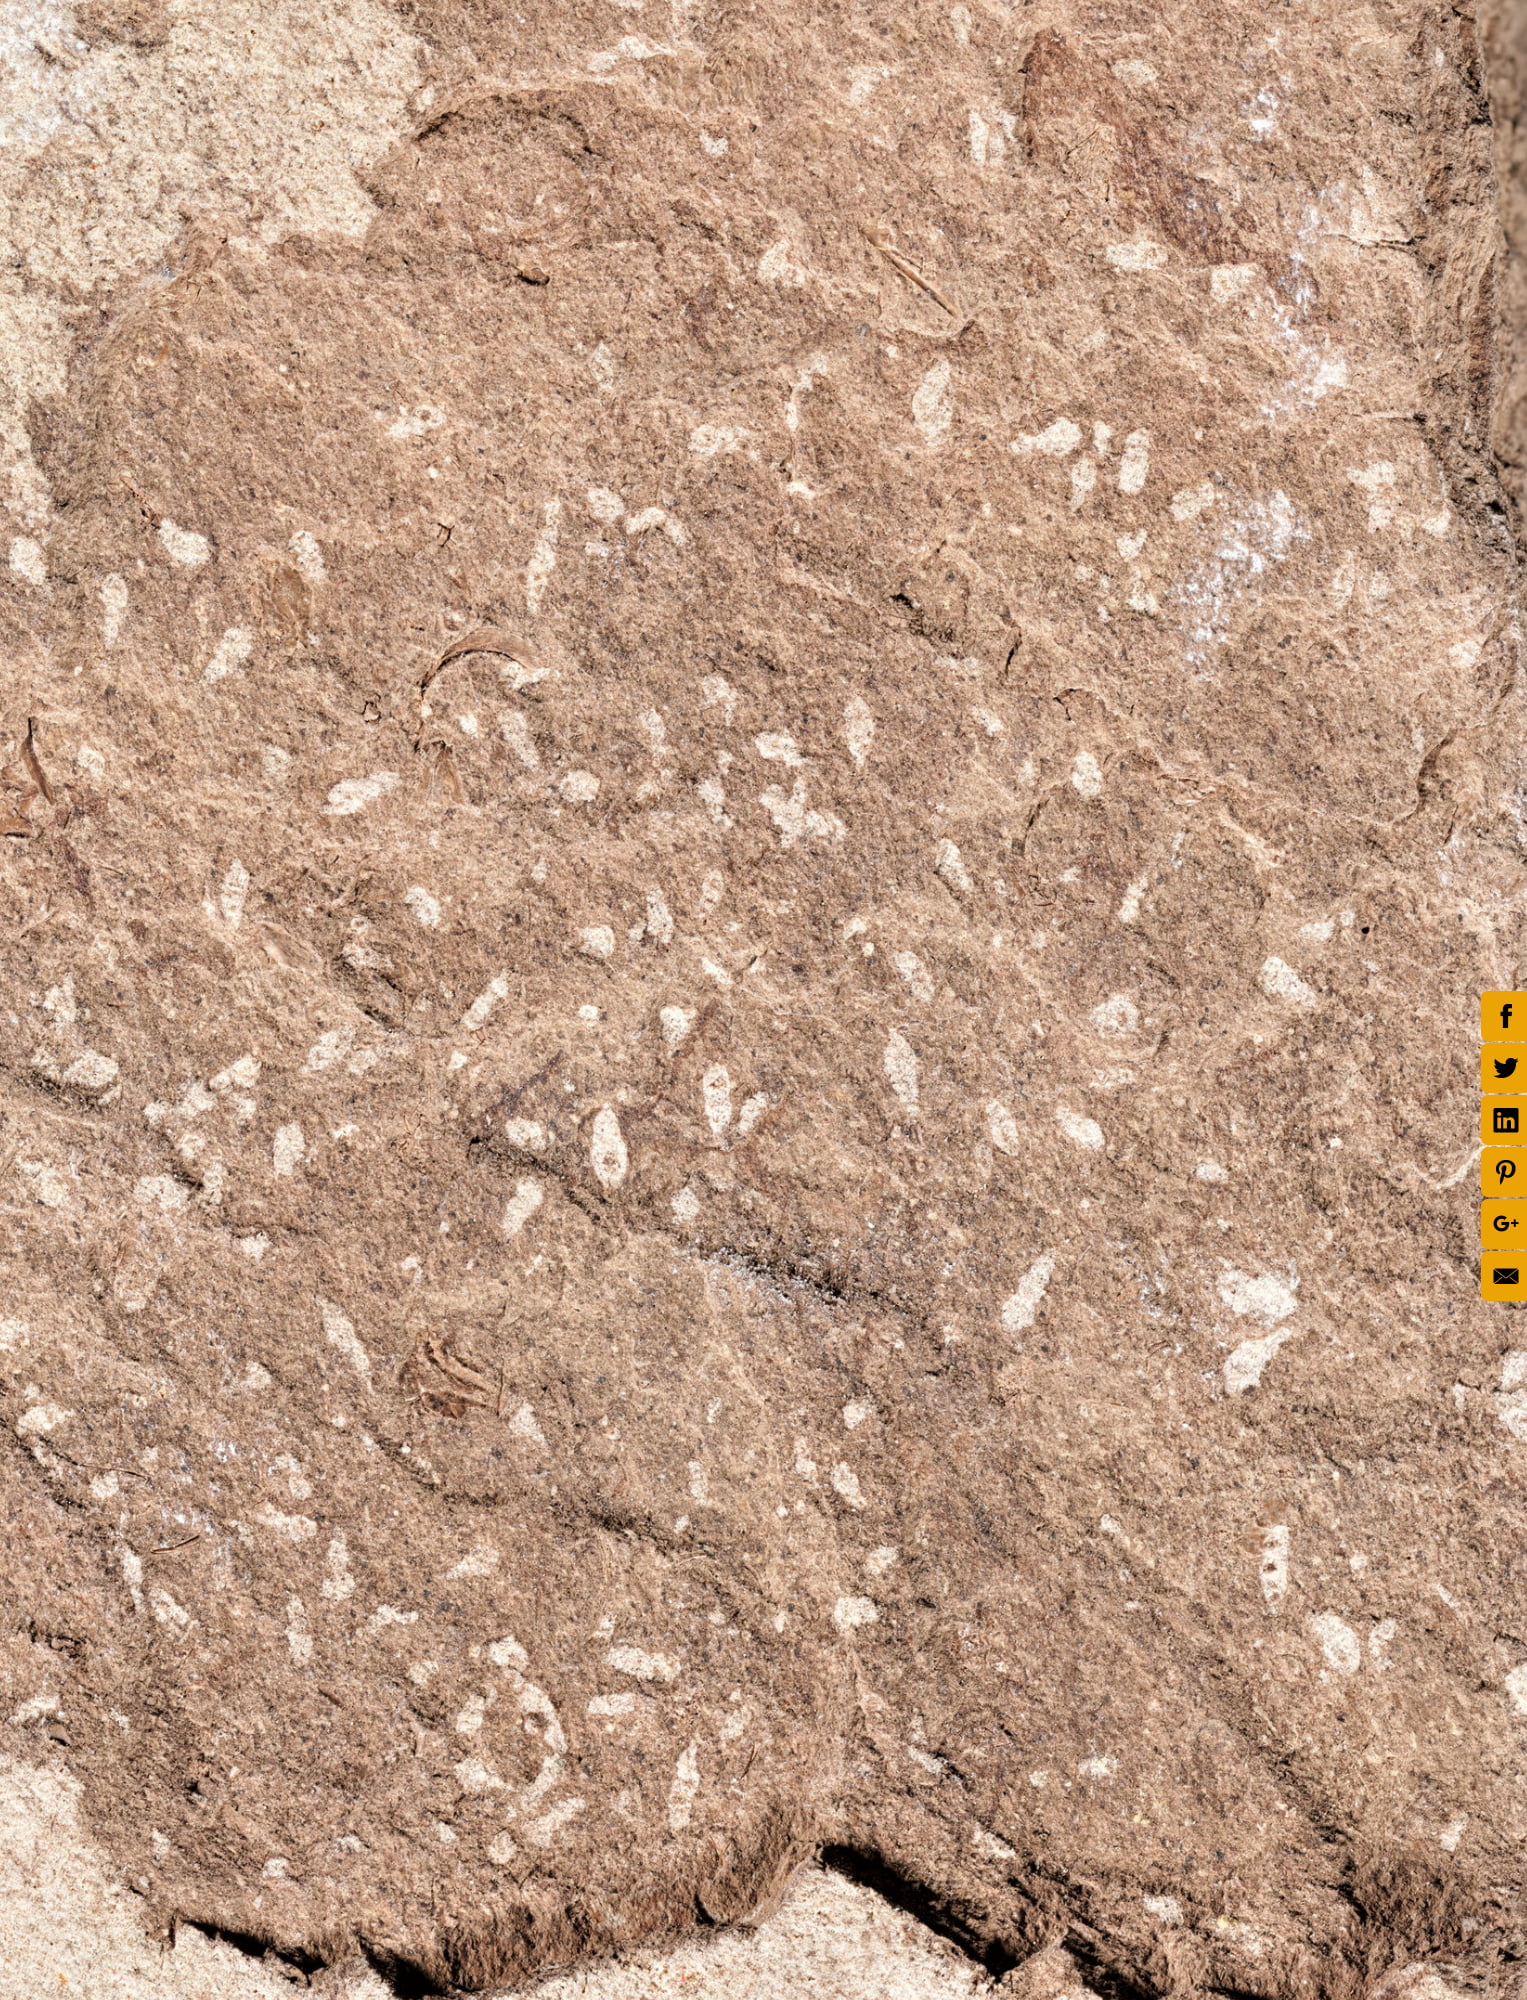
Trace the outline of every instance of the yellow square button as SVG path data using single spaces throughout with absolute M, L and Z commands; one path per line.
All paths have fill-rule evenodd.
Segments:
M 1480 1240 L 1487 1255 L 1493 1250 L 1521 1250 L 1527 1255 L 1527 1199 L 1485 1199 L 1480 1210 Z
M 1482 1046 L 1480 1052 L 1480 1090 L 1491 1093 L 1514 1090 L 1527 1090 L 1527 1050 L 1519 1044 L 1489 1042 Z
M 1481 1150 L 1480 1183 L 1482 1195 L 1509 1196 L 1519 1193 L 1527 1196 L 1527 1148 L 1519 1149 L 1485 1145 Z
M 1510 1145 L 1527 1147 L 1527 1096 L 1485 1096 L 1481 1102 L 1480 1137 L 1485 1145 Z
M 1517 991 L 1485 992 L 1481 997 L 1481 1039 L 1485 1041 L 1527 1041 L 1527 992 Z
M 1480 1296 L 1486 1299 L 1527 1301 L 1527 1253 L 1484 1251 L 1481 1256 L 1480 1277 Z

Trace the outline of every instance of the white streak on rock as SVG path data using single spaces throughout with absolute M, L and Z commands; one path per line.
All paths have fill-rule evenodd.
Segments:
M 501 719 L 500 736 L 527 770 L 536 770 L 540 768 L 540 755 L 530 731 L 526 717 L 516 709 Z
M 999 1100 L 991 1099 L 984 1106 L 990 1143 L 998 1151 L 1010 1157 L 1018 1157 L 1021 1149 L 1021 1131 L 1012 1113 Z
M 919 1107 L 919 1065 L 915 1054 L 901 1030 L 891 1029 L 882 1058 L 884 1072 L 896 1097 L 909 1118 L 917 1116 Z
M 300 1597 L 293 1595 L 287 1599 L 287 1620 L 286 1637 L 291 1660 L 294 1665 L 301 1666 L 309 1664 L 313 1658 L 314 1642 L 309 1630 L 304 1602 Z
M 555 567 L 562 506 L 560 499 L 546 501 L 542 511 L 542 524 L 525 571 L 525 587 L 527 611 L 532 617 L 539 612 Z
M 1291 1270 L 1287 1279 L 1265 1273 L 1255 1277 L 1235 1269 L 1227 1269 L 1218 1280 L 1217 1287 L 1220 1298 L 1238 1316 L 1250 1316 L 1271 1327 L 1290 1317 L 1297 1307 L 1298 1273 Z
M 1103 775 L 1097 758 L 1092 751 L 1084 749 L 1077 752 L 1073 760 L 1070 776 L 1070 782 L 1079 795 L 1088 800 L 1099 798 L 1103 788 Z
M 292 1175 L 296 1167 L 304 1157 L 305 1143 L 302 1127 L 296 1123 L 289 1123 L 278 1128 L 273 1139 L 273 1171 L 275 1175 L 285 1177 Z
M 659 1681 L 670 1683 L 678 1678 L 682 1670 L 681 1663 L 670 1656 L 659 1653 L 651 1653 L 631 1645 L 616 1645 L 605 1654 L 605 1664 L 615 1671 L 646 1682 Z
M 674 921 L 671 910 L 661 891 L 654 888 L 646 891 L 646 935 L 664 947 L 671 945 L 674 933 Z
M 858 768 L 865 766 L 876 729 L 876 721 L 866 702 L 859 695 L 848 700 L 844 710 L 844 730 L 845 740 L 851 759 Z
M 321 1597 L 333 1602 L 345 1601 L 354 1594 L 355 1582 L 350 1570 L 348 1544 L 344 1535 L 336 1535 L 330 1541 L 326 1554 L 325 1575 L 319 1586 Z
M 97 1051 L 87 1050 L 63 1069 L 58 1081 L 62 1086 L 94 1095 L 108 1088 L 119 1076 L 119 1067 L 115 1060 Z
M 756 273 L 761 282 L 801 287 L 806 284 L 808 272 L 796 256 L 788 239 L 780 239 L 767 248 L 759 260 Z
M 940 357 L 926 372 L 912 398 L 912 416 L 914 425 L 930 449 L 936 448 L 948 432 L 952 424 L 951 365 L 947 358 Z
M 701 1081 L 702 1101 L 706 1121 L 713 1137 L 720 1139 L 732 1122 L 732 1083 L 728 1070 L 722 1065 L 713 1065 L 705 1071 Z
M 321 810 L 325 816 L 354 816 L 399 786 L 401 780 L 397 773 L 382 771 L 363 778 L 341 780 L 331 787 L 327 795 L 327 802 Z
M 372 1365 L 368 1354 L 358 1337 L 354 1325 L 335 1303 L 320 1297 L 318 1301 L 323 1332 L 326 1339 L 343 1357 L 369 1387 Z
M 930 1004 L 935 996 L 934 986 L 926 968 L 920 959 L 911 951 L 899 951 L 892 954 L 893 965 L 908 987 L 914 999 L 923 1004 Z
M 951 838 L 940 838 L 935 849 L 935 872 L 951 887 L 966 895 L 973 893 L 974 885 L 963 860 L 960 848 Z
M 154 1207 L 164 1214 L 174 1213 L 186 1207 L 189 1201 L 189 1191 L 183 1184 L 168 1175 L 160 1174 L 138 1178 L 134 1190 L 135 1198 L 140 1205 Z
M 1115 1036 L 1133 1035 L 1139 1028 L 1139 1009 L 1128 995 L 1119 993 L 1110 996 L 1091 1011 L 1089 1020 L 1097 1033 Z
M 679 1758 L 668 1794 L 668 1821 L 671 1832 L 680 1833 L 689 1826 L 694 1801 L 699 1789 L 698 1744 L 692 1740 Z
M 506 973 L 500 973 L 493 978 L 485 989 L 475 998 L 461 1018 L 461 1026 L 468 1031 L 476 1031 L 485 1025 L 499 1001 L 507 997 L 509 990 L 509 981 Z
M 1000 1317 L 1004 1330 L 1011 1333 L 1023 1331 L 1032 1326 L 1039 1306 L 1046 1294 L 1056 1263 L 1053 1253 L 1044 1253 L 1029 1267 L 1012 1295 L 1005 1300 L 1001 1308 Z
M 1163 246 L 1150 239 L 1138 238 L 1131 241 L 1112 244 L 1105 247 L 1104 258 L 1114 269 L 1127 273 L 1138 274 L 1161 269 L 1167 263 L 1167 253 Z
M 1205 481 L 1195 488 L 1182 490 L 1172 496 L 1169 505 L 1170 513 L 1175 520 L 1181 523 L 1192 521 L 1215 504 L 1218 497 L 1215 487 L 1211 482 Z
M 1118 471 L 1118 485 L 1120 493 L 1131 497 L 1142 491 L 1148 477 L 1151 440 L 1150 433 L 1137 431 L 1126 435 Z
M 102 645 L 108 652 L 115 646 L 124 625 L 129 604 L 129 591 L 125 580 L 120 574 L 112 573 L 103 578 L 100 587 L 100 596 L 102 608 Z
M 441 916 L 441 906 L 437 898 L 421 886 L 414 885 L 405 892 L 403 902 L 421 926 L 431 929 L 438 928 Z
M 224 924 L 230 929 L 237 929 L 241 922 L 250 881 L 249 871 L 239 859 L 234 858 L 227 868 L 219 891 L 218 908 Z
M 1259 1569 L 1259 1580 L 1264 1599 L 1270 1609 L 1275 1611 L 1280 1607 L 1288 1588 L 1289 1570 L 1290 1533 L 1286 1524 L 1277 1524 L 1267 1528 L 1264 1534 Z
M 1082 429 L 1070 418 L 1060 417 L 1044 430 L 1036 434 L 1023 434 L 1011 444 L 1012 451 L 1020 455 L 1037 454 L 1059 458 L 1068 455 L 1082 440 Z
M 478 1542 L 473 1548 L 445 1573 L 448 1580 L 460 1580 L 486 1577 L 494 1573 L 500 1565 L 501 1555 L 497 1548 L 485 1542 Z
M 254 1517 L 258 1523 L 287 1540 L 300 1543 L 314 1539 L 318 1531 L 316 1522 L 309 1517 L 283 1513 L 267 1504 L 259 1510 Z

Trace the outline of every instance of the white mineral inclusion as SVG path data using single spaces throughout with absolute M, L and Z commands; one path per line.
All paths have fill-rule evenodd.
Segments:
M 1052 1254 L 1045 1253 L 1035 1260 L 1018 1284 L 1016 1289 L 1003 1304 L 1000 1315 L 1002 1327 L 1009 1332 L 1020 1332 L 1032 1326 L 1039 1306 L 1043 1300 L 1054 1272 L 1056 1260 Z
M 1290 1317 L 1297 1308 L 1298 1274 L 1292 1270 L 1286 1278 L 1266 1273 L 1254 1277 L 1237 1269 L 1227 1269 L 1218 1280 L 1217 1289 L 1221 1299 L 1236 1316 L 1249 1316 L 1270 1327 Z
M 926 372 L 912 398 L 912 415 L 914 425 L 930 448 L 936 447 L 948 432 L 952 423 L 951 366 L 947 358 L 940 358 Z
M 516 1237 L 542 1205 L 544 1198 L 540 1184 L 533 1179 L 522 1179 L 516 1183 L 515 1191 L 507 1203 L 502 1220 L 503 1232 L 507 1240 Z
M 1268 996 L 1302 1008 L 1313 1008 L 1318 1005 L 1320 996 L 1298 973 L 1281 958 L 1273 955 L 1264 960 L 1259 973 L 1259 985 Z
M 1345 1676 L 1355 1675 L 1361 1664 L 1361 1645 L 1354 1629 L 1333 1612 L 1324 1612 L 1310 1618 L 1310 1630 L 1319 1644 L 1326 1664 L 1331 1670 Z
M 388 770 L 362 778 L 341 780 L 330 789 L 322 812 L 327 816 L 351 816 L 359 813 L 388 793 L 396 789 L 401 782 L 399 775 Z
M 675 1681 L 682 1671 L 681 1664 L 670 1656 L 659 1653 L 651 1653 L 632 1645 L 617 1645 L 609 1649 L 605 1656 L 605 1664 L 613 1670 L 646 1682 L 657 1681 L 668 1683 Z
M 1290 1535 L 1287 1524 L 1276 1524 L 1265 1530 L 1259 1569 L 1259 1579 L 1264 1599 L 1271 1610 L 1276 1612 L 1288 1590 Z
M 616 1112 L 607 1103 L 596 1114 L 591 1131 L 590 1160 L 595 1176 L 608 1192 L 620 1187 L 627 1177 L 629 1162 L 628 1151 Z
M 1096 1121 L 1061 1105 L 1056 1111 L 1056 1121 L 1067 1137 L 1084 1150 L 1095 1151 L 1103 1149 L 1105 1141 L 1102 1129 Z
M 916 1117 L 919 1106 L 919 1066 L 913 1049 L 900 1030 L 892 1029 L 889 1033 L 882 1059 L 884 1072 L 897 1099 L 908 1116 Z
M 1023 435 L 1012 442 L 1011 449 L 1021 455 L 1037 454 L 1055 457 L 1065 457 L 1081 443 L 1082 429 L 1071 419 L 1061 416 L 1040 433 Z
M 866 702 L 858 695 L 848 701 L 844 709 L 844 735 L 850 757 L 857 767 L 862 768 L 866 763 L 876 728 L 876 721 Z
M 1010 1157 L 1017 1157 L 1021 1150 L 1021 1131 L 1011 1111 L 997 1099 L 987 1101 L 985 1108 L 988 1135 L 991 1145 L 998 1151 Z
M 232 627 L 225 630 L 202 675 L 204 684 L 212 684 L 227 677 L 250 659 L 254 651 L 255 635 L 250 627 Z
M 696 1017 L 695 1011 L 675 1005 L 660 1008 L 659 1019 L 664 1042 L 670 1050 L 676 1049 L 688 1034 Z
M 403 898 L 404 903 L 421 926 L 432 929 L 437 928 L 441 917 L 441 906 L 439 900 L 423 887 L 415 885 L 406 891 Z
M 832 1614 L 833 1622 L 838 1631 L 845 1634 L 879 1621 L 879 1609 L 872 1599 L 861 1596 L 840 1596 L 835 1601 Z
M 689 1827 L 693 1803 L 700 1786 L 697 1742 L 691 1741 L 679 1758 L 669 1790 L 668 1801 L 668 1822 L 671 1832 L 680 1832 Z
M 1151 239 L 1139 238 L 1129 242 L 1108 245 L 1103 252 L 1106 261 L 1116 270 L 1129 273 L 1142 273 L 1162 268 L 1167 263 L 1167 253 L 1163 246 Z
M 183 528 L 169 518 L 163 518 L 159 525 L 159 538 L 170 560 L 178 565 L 192 567 L 204 565 L 210 559 L 211 545 L 207 537 L 198 532 Z
M 333 1302 L 320 1298 L 318 1302 L 323 1332 L 327 1342 L 337 1350 L 361 1379 L 370 1385 L 372 1364 L 369 1355 L 359 1339 L 353 1324 L 346 1314 Z

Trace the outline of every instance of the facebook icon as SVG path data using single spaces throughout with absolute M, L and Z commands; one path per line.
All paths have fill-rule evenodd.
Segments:
M 1500 1022 L 1503 1032 L 1509 1025 L 1513 1011 L 1513 1004 L 1509 1000 L 1500 1006 Z

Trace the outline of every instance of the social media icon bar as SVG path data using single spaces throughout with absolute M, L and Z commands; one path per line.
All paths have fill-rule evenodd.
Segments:
M 1487 1256 L 1491 1251 L 1518 1250 L 1527 1258 L 1527 1198 L 1487 1198 L 1482 1201 L 1480 1211 L 1480 1239 Z
M 1485 1249 L 1481 1256 L 1481 1296 L 1486 1299 L 1507 1300 L 1527 1299 L 1527 1256 L 1513 1256 Z
M 1480 1137 L 1485 1144 L 1527 1146 L 1527 1096 L 1486 1096 L 1481 1101 Z
M 1517 991 L 1487 992 L 1481 996 L 1481 1039 L 1486 1042 L 1527 1042 L 1527 992 Z
M 1527 1149 L 1512 1150 L 1486 1145 L 1481 1152 L 1480 1183 L 1482 1195 L 1527 1195 Z
M 1487 1093 L 1527 1089 L 1527 1048 L 1509 1043 L 1485 1042 L 1480 1051 L 1480 1090 Z
M 1479 1075 L 1480 1101 L 1480 1294 L 1484 1299 L 1527 1301 L 1527 991 L 1498 991 L 1481 994 Z

